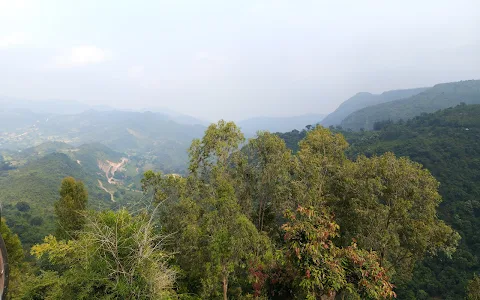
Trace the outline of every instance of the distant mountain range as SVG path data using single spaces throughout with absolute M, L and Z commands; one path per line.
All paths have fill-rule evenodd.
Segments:
M 424 113 L 430 113 L 442 109 L 455 106 L 463 102 L 467 104 L 480 104 L 480 80 L 468 80 L 464 81 L 438 84 L 432 87 L 428 87 L 398 90 L 387 91 L 380 94 L 373 94 L 365 92 L 358 93 L 345 101 L 333 112 L 323 119 L 320 124 L 326 127 L 333 126 L 339 126 L 343 128 L 357 131 L 362 129 L 367 130 L 372 130 L 375 123 L 388 120 L 392 121 L 407 120 Z
M 184 173 L 188 157 L 187 150 L 191 143 L 192 139 L 202 137 L 208 122 L 174 112 L 164 108 L 149 108 L 142 112 L 111 110 L 95 110 L 77 102 L 58 102 L 54 101 L 36 102 L 14 99 L 0 98 L 0 150 L 5 149 L 18 151 L 52 141 L 63 142 L 75 147 L 85 144 L 100 143 L 120 153 L 141 158 L 147 158 L 150 168 L 170 173 Z M 258 130 L 274 132 L 289 132 L 293 130 L 302 130 L 308 125 L 315 125 L 319 123 L 325 126 L 336 125 L 356 131 L 362 129 L 371 130 L 376 122 L 388 120 L 407 120 L 423 113 L 433 112 L 440 109 L 454 106 L 463 102 L 470 104 L 480 103 L 480 80 L 472 80 L 436 85 L 431 88 L 422 88 L 388 91 L 378 95 L 367 93 L 357 94 L 340 105 L 338 109 L 326 117 L 320 114 L 312 114 L 290 117 L 255 117 L 237 123 L 247 137 L 253 137 Z M 79 113 L 57 113 L 66 111 Z
M 187 150 L 191 143 L 192 139 L 201 137 L 205 129 L 203 125 L 187 125 L 174 122 L 167 116 L 161 113 L 145 112 L 103 111 L 88 110 L 79 114 L 67 115 L 47 115 L 35 114 L 26 111 L 11 114 L 11 118 L 0 119 L 0 149 L 21 150 L 50 141 L 64 142 L 76 146 L 87 143 L 101 143 L 117 151 L 131 155 L 150 156 L 153 169 L 176 173 L 184 171 L 187 158 Z M 9 112 L 2 112 L 8 116 Z
M 300 130 L 304 129 L 308 125 L 315 125 L 321 121 L 326 116 L 322 114 L 307 114 L 303 115 L 290 117 L 257 117 L 244 120 L 238 122 L 237 124 L 241 129 L 243 133 L 247 136 L 254 136 L 258 130 L 276 132 L 281 132 L 290 131 L 295 129 Z
M 150 108 L 135 110 L 121 110 L 105 105 L 88 105 L 79 101 L 63 100 L 45 100 L 35 101 L 17 98 L 0 96 L 0 117 L 4 116 L 3 113 L 24 113 L 29 112 L 34 115 L 48 116 L 53 115 L 70 115 L 79 114 L 90 110 L 101 111 L 99 112 L 108 111 L 143 112 L 153 112 L 161 114 L 167 118 L 180 124 L 193 125 L 208 125 L 209 122 L 187 115 L 179 113 L 167 108 Z M 7 122 L 0 121 L 0 129 Z
M 327 116 L 322 120 L 321 125 L 326 127 L 340 125 L 343 120 L 349 115 L 354 112 L 363 108 L 400 99 L 407 98 L 420 93 L 428 89 L 429 88 L 416 88 L 412 89 L 396 90 L 384 92 L 381 94 L 373 94 L 366 92 L 362 92 L 358 93 L 344 102 L 333 112 Z
M 410 119 L 423 113 L 431 113 L 446 108 L 455 106 L 461 103 L 472 104 L 480 104 L 480 80 L 470 80 L 450 83 L 439 84 L 410 97 L 371 106 L 358 110 L 348 116 L 339 125 L 345 129 L 360 130 L 360 129 L 371 130 L 376 122 L 388 120 L 394 121 Z

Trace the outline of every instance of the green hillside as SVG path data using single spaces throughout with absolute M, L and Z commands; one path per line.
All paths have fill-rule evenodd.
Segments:
M 383 92 L 382 94 L 373 94 L 366 92 L 357 93 L 357 94 L 343 102 L 337 109 L 322 120 L 320 124 L 324 126 L 335 126 L 340 124 L 347 116 L 356 111 L 364 108 L 382 103 L 390 102 L 395 100 L 407 98 L 420 93 L 428 89 L 429 88 L 415 88 L 413 89 L 395 90 Z
M 0 162 L 4 170 L 0 170 L 0 202 L 4 207 L 4 213 L 14 232 L 19 234 L 22 241 L 27 245 L 39 241 L 46 235 L 53 232 L 54 225 L 53 214 L 53 204 L 58 198 L 58 191 L 61 180 L 67 176 L 71 176 L 84 182 L 89 192 L 89 204 L 91 208 L 100 209 L 118 207 L 130 202 L 139 195 L 140 179 L 143 173 L 143 169 L 137 171 L 137 166 L 143 162 L 134 159 L 130 160 L 113 174 L 108 174 L 115 182 L 110 184 L 104 170 L 100 169 L 100 165 L 105 164 L 109 161 L 113 163 L 119 163 L 127 155 L 116 152 L 101 144 L 86 144 L 76 148 L 65 143 L 49 142 L 25 150 L 18 153 L 10 153 L 9 162 Z M 16 165 L 14 169 L 10 166 L 10 162 Z M 99 183 L 103 184 L 103 190 Z
M 360 129 L 371 130 L 376 122 L 388 120 L 396 121 L 401 120 L 407 120 L 424 113 L 430 113 L 442 109 L 455 106 L 461 103 L 472 104 L 480 104 L 480 80 L 470 80 L 451 83 L 438 84 L 427 90 L 409 98 L 376 105 L 364 108 L 352 113 L 341 122 L 341 127 L 345 129 L 360 130 Z
M 64 177 L 71 176 L 76 178 L 85 182 L 89 190 L 90 203 L 92 207 L 103 208 L 110 206 L 108 195 L 97 187 L 93 178 L 82 167 L 72 160 L 67 155 L 60 153 L 52 153 L 28 163 L 24 166 L 17 169 L 9 171 L 8 176 L 0 178 L 0 201 L 3 205 L 4 209 L 4 213 L 9 225 L 15 233 L 19 234 L 22 241 L 27 245 L 40 241 L 45 235 L 53 232 L 54 225 L 53 216 L 53 204 L 58 198 L 58 191 L 60 182 Z

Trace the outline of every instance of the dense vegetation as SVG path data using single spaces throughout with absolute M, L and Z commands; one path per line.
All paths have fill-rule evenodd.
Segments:
M 480 80 L 470 80 L 436 85 L 435 86 L 409 98 L 394 101 L 371 106 L 355 111 L 343 120 L 340 125 L 343 129 L 361 130 L 362 128 L 366 130 L 371 130 L 376 122 L 389 120 L 394 121 L 410 119 L 423 113 L 431 113 L 441 109 L 455 106 L 461 103 L 472 104 L 480 104 Z
M 479 259 L 480 255 L 480 218 L 480 187 L 478 183 L 480 179 L 480 105 L 462 105 L 428 115 L 424 115 L 407 122 L 396 124 L 387 123 L 379 124 L 380 130 L 355 134 L 347 133 L 352 144 L 349 154 L 354 155 L 361 153 L 368 155 L 381 154 L 389 150 L 400 156 L 407 156 L 420 163 L 432 172 L 440 183 L 439 190 L 444 200 L 439 209 L 439 215 L 443 219 L 460 233 L 462 238 L 458 251 L 454 254 L 452 259 L 448 259 L 442 256 L 428 259 L 417 267 L 414 278 L 405 290 L 405 296 L 410 295 L 410 299 L 421 298 L 423 294 L 433 298 L 440 296 L 444 299 L 458 299 L 462 297 L 468 280 L 472 278 L 473 274 L 480 271 Z
M 73 176 L 86 182 L 90 189 L 90 193 L 94 203 L 104 207 L 108 200 L 105 194 L 95 185 L 93 181 L 83 169 L 75 162 L 68 158 L 65 154 L 58 153 L 54 153 L 45 156 L 26 165 L 21 169 L 9 171 L 9 175 L 5 177 L 0 177 L 0 201 L 3 205 L 4 210 L 4 214 L 7 219 L 8 224 L 20 237 L 23 243 L 27 245 L 37 242 L 54 229 L 53 215 L 53 203 L 58 197 L 58 189 L 59 183 L 64 177 Z
M 133 203 L 141 194 L 141 186 L 140 182 L 144 171 L 154 167 L 153 163 L 146 157 L 136 157 L 117 152 L 99 143 L 87 144 L 76 147 L 60 142 L 48 142 L 24 150 L 20 152 L 5 152 L 9 162 L 0 160 L 0 198 L 9 224 L 20 236 L 25 246 L 40 242 L 43 238 L 53 227 L 53 204 L 58 197 L 58 183 L 63 177 L 71 176 L 84 182 L 89 191 L 90 197 L 90 208 L 99 209 L 120 207 L 127 203 Z M 110 162 L 119 164 L 126 156 L 129 160 L 115 171 L 114 175 L 108 171 L 109 181 L 104 167 L 103 171 L 99 166 L 106 165 Z
M 461 299 L 465 297 L 465 287 L 474 274 L 480 272 L 480 242 L 478 233 L 480 229 L 479 217 L 480 190 L 478 184 L 480 177 L 480 105 L 460 105 L 454 108 L 450 108 L 431 114 L 424 114 L 406 122 L 393 123 L 388 121 L 375 123 L 375 131 L 356 132 L 342 131 L 351 145 L 347 151 L 348 156 L 352 158 L 362 154 L 369 156 L 382 154 L 389 151 L 399 156 L 406 156 L 415 161 L 420 163 L 431 172 L 440 183 L 439 191 L 444 200 L 439 209 L 439 216 L 459 232 L 462 237 L 459 247 L 451 259 L 441 255 L 434 258 L 428 258 L 416 267 L 413 280 L 399 289 L 399 299 L 434 299 L 438 297 L 445 299 Z M 279 134 L 291 149 L 297 150 L 299 141 L 306 135 L 307 130 Z
M 53 203 L 58 197 L 59 182 L 65 177 L 71 176 L 84 181 L 89 190 L 91 207 L 98 209 L 113 207 L 118 204 L 111 202 L 109 195 L 98 187 L 98 166 L 90 170 L 70 158 L 67 154 L 54 152 L 32 159 L 22 166 L 15 169 L 8 170 L 0 179 L 0 201 L 3 205 L 5 215 L 9 225 L 20 237 L 24 244 L 29 245 L 40 241 L 46 234 L 51 233 L 54 227 L 54 216 Z
M 235 124 L 222 121 L 210 126 L 201 140 L 194 140 L 189 151 L 189 174 L 184 177 L 146 171 L 142 182 L 145 195 L 143 208 L 99 212 L 86 210 L 86 192 L 83 184 L 71 178 L 64 179 L 61 185 L 60 198 L 55 205 L 57 231 L 30 249 L 36 261 L 15 281 L 18 287 L 13 299 L 174 299 L 306 299 L 378 299 L 395 297 L 396 288 L 409 280 L 413 267 L 427 254 L 452 255 L 458 241 L 458 234 L 436 217 L 436 209 L 441 201 L 436 180 L 418 164 L 404 158 L 399 159 L 390 153 L 373 158 L 361 157 L 354 161 L 347 159 L 345 152 L 348 146 L 343 136 L 321 127 L 313 128 L 307 132 L 295 155 L 277 135 L 261 132 L 244 146 L 244 136 Z M 19 207 L 25 210 L 28 204 Z

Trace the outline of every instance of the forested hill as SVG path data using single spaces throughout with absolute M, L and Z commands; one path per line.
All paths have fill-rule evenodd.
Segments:
M 383 92 L 382 94 L 373 94 L 366 92 L 358 93 L 344 102 L 333 112 L 323 119 L 320 123 L 324 126 L 334 126 L 338 125 L 349 115 L 354 112 L 363 108 L 375 105 L 382 103 L 394 101 L 395 100 L 407 98 L 420 93 L 426 90 L 428 88 L 415 88 L 413 89 L 395 90 Z
M 140 195 L 138 191 L 141 177 L 145 171 L 142 166 L 144 162 L 134 157 L 124 161 L 126 155 L 112 150 L 101 144 L 87 144 L 76 147 L 60 142 L 48 142 L 19 152 L 7 152 L 9 160 L 6 164 L 0 158 L 0 202 L 4 206 L 3 214 L 7 219 L 8 224 L 27 246 L 41 241 L 43 237 L 51 233 L 54 226 L 53 215 L 53 203 L 58 200 L 58 192 L 61 180 L 70 176 L 82 181 L 89 190 L 90 208 L 98 209 L 113 208 L 124 205 L 132 199 Z
M 470 80 L 467 81 L 439 84 L 425 91 L 406 99 L 402 99 L 367 107 L 354 112 L 344 119 L 340 124 L 342 128 L 355 130 L 357 131 L 361 129 L 371 130 L 376 122 L 388 120 L 396 121 L 401 120 L 407 120 L 424 113 L 431 113 L 444 108 L 452 107 L 461 103 L 472 104 L 480 104 L 480 80 Z
M 428 259 L 415 269 L 413 281 L 399 290 L 399 299 L 464 299 L 465 285 L 474 272 L 480 273 L 480 187 L 478 183 L 480 179 L 480 105 L 460 105 L 455 107 L 416 117 L 406 122 L 376 124 L 379 130 L 362 132 L 342 132 L 350 144 L 347 153 L 351 158 L 363 154 L 370 156 L 391 151 L 397 156 L 406 156 L 424 165 L 440 183 L 440 192 L 443 198 L 439 211 L 439 216 L 456 229 L 462 236 L 460 247 L 451 259 L 440 257 Z M 279 134 L 291 149 L 298 149 L 297 143 L 306 135 L 305 130 Z
M 9 171 L 9 175 L 0 178 L 0 201 L 4 208 L 4 215 L 7 219 L 9 224 L 15 232 L 19 234 L 21 239 L 26 245 L 30 245 L 41 240 L 46 235 L 52 232 L 55 225 L 53 219 L 53 204 L 58 198 L 59 182 L 67 176 L 72 176 L 85 182 L 89 189 L 90 197 L 95 207 L 108 207 L 108 195 L 99 189 L 95 183 L 96 179 L 89 174 L 76 162 L 70 159 L 66 154 L 60 153 L 52 153 L 33 161 L 18 169 Z

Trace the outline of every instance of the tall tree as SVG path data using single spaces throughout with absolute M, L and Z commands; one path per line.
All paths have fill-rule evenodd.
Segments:
M 323 205 L 327 198 L 336 197 L 334 186 L 337 182 L 342 180 L 344 167 L 350 162 L 346 159 L 344 152 L 348 145 L 344 138 L 341 134 L 334 134 L 329 130 L 318 125 L 315 129 L 309 131 L 304 139 L 300 141 L 299 146 L 294 165 L 292 184 L 292 190 L 294 202 L 292 208 L 295 209 L 297 205 L 307 206 L 315 206 Z
M 173 235 L 172 251 L 176 253 L 175 260 L 184 272 L 179 289 L 198 294 L 204 298 L 229 297 L 232 284 L 241 289 L 241 285 L 231 280 L 247 276 L 247 262 L 261 253 L 268 252 L 269 242 L 265 235 L 260 234 L 250 220 L 243 214 L 235 193 L 233 176 L 229 170 L 232 154 L 238 153 L 240 145 L 245 139 L 234 123 L 221 121 L 208 127 L 202 139 L 193 141 L 190 151 L 190 175 L 186 178 L 175 178 L 147 173 L 143 181 L 145 191 L 154 190 L 157 202 L 164 200 L 165 206 L 162 210 L 160 223 L 165 233 Z
M 258 132 L 256 138 L 250 139 L 248 144 L 240 154 L 246 153 L 246 155 L 237 155 L 232 159 L 236 164 L 231 169 L 233 176 L 236 180 L 235 185 L 239 200 L 245 213 L 250 213 L 251 219 L 257 227 L 258 231 L 268 231 L 277 230 L 279 226 L 276 221 L 283 216 L 283 212 L 288 206 L 287 204 L 290 198 L 290 191 L 289 187 L 290 179 L 290 173 L 292 158 L 291 151 L 286 147 L 285 142 L 276 135 L 268 132 Z M 245 160 L 240 162 L 238 157 Z M 248 198 L 249 204 L 245 203 Z
M 189 151 L 190 162 L 189 171 L 195 174 L 205 175 L 214 169 L 218 172 L 225 172 L 228 165 L 228 160 L 231 154 L 238 150 L 238 148 L 245 140 L 244 136 L 234 122 L 228 122 L 221 120 L 216 124 L 211 124 L 207 129 L 202 139 L 197 139 L 193 140 Z
M 438 251 L 443 251 L 450 254 L 454 251 L 459 238 L 458 234 L 437 217 L 436 210 L 441 201 L 438 191 L 439 184 L 435 178 L 419 164 L 413 162 L 406 158 L 397 158 L 391 153 L 387 153 L 381 156 L 369 158 L 362 156 L 351 166 L 350 172 L 338 186 L 343 185 L 342 193 L 337 196 L 330 204 L 342 229 L 343 242 L 356 238 L 360 246 L 373 249 L 379 253 L 381 265 L 391 272 L 397 272 L 396 278 L 404 277 L 408 278 L 415 263 L 426 254 L 434 254 Z
M 88 193 L 81 181 L 77 181 L 72 177 L 67 177 L 61 182 L 60 195 L 60 199 L 55 204 L 55 212 L 57 216 L 57 227 L 56 236 L 62 239 L 68 239 L 76 237 L 77 233 L 76 232 L 82 228 L 85 222 L 85 219 L 83 213 L 86 208 L 88 200 Z

